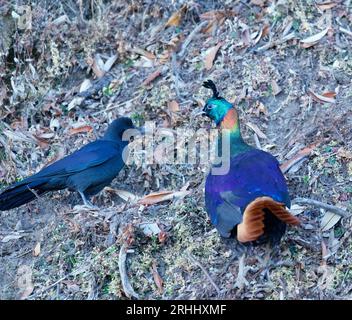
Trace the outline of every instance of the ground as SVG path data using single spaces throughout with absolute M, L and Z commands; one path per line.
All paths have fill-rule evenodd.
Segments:
M 352 52 L 352 1 L 226 1 L 69 1 L 31 1 L 31 25 L 20 17 L 29 12 L 25 1 L 0 2 L 0 74 L 0 188 L 30 174 L 101 135 L 112 120 L 121 115 L 131 116 L 137 125 L 153 120 L 158 127 L 197 129 L 213 127 L 208 119 L 194 115 L 211 93 L 200 85 L 207 79 L 214 80 L 223 96 L 235 104 L 239 112 L 243 137 L 247 142 L 272 153 L 286 166 L 285 172 L 292 200 L 303 196 L 352 212 Z M 92 200 L 99 209 L 92 210 L 82 207 L 80 197 L 67 191 L 48 194 L 24 206 L 0 213 L 0 299 L 129 299 L 131 295 L 148 299 L 352 299 L 352 220 L 313 206 L 294 206 L 293 211 L 302 222 L 300 227 L 290 228 L 277 248 L 242 246 L 231 240 L 222 239 L 211 224 L 204 208 L 204 180 L 210 164 L 155 164 L 131 164 L 125 167 L 112 184 Z M 191 194 L 147 206 L 126 199 L 125 190 L 139 198 L 157 191 L 178 191 L 186 185 Z M 130 282 L 133 291 L 123 288 L 121 275 Z M 145 225 L 159 229 L 152 235 L 146 235 Z M 122 266 L 118 256 L 127 251 L 126 261 Z M 128 271 L 120 273 L 121 266 Z

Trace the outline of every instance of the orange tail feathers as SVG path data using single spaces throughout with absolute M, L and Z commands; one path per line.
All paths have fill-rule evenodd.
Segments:
M 238 241 L 243 242 L 248 242 L 257 240 L 264 232 L 264 219 L 265 213 L 263 209 L 267 209 L 279 219 L 284 222 L 291 225 L 299 225 L 300 223 L 299 219 L 291 214 L 286 208 L 284 204 L 276 201 L 269 197 L 258 197 L 247 206 L 243 215 L 243 219 L 242 223 L 237 226 L 237 237 Z

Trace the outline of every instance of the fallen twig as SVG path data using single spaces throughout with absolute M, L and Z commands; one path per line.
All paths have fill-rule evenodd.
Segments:
M 122 244 L 119 255 L 119 260 L 118 262 L 120 275 L 122 283 L 123 289 L 127 297 L 132 297 L 132 296 L 138 299 L 140 299 L 139 298 L 138 294 L 134 291 L 130 283 L 127 275 L 126 260 L 127 254 L 126 250 L 127 248 L 126 244 Z
M 309 205 L 324 209 L 332 212 L 345 218 L 351 217 L 352 214 L 346 211 L 335 206 L 324 203 L 319 201 L 306 198 L 295 198 L 292 202 L 292 204 L 298 204 Z
M 146 86 L 148 85 L 158 77 L 164 75 L 169 69 L 170 68 L 166 65 L 158 69 L 152 73 L 143 81 L 142 86 Z
M 304 159 L 305 158 L 310 155 L 313 150 L 317 145 L 318 144 L 313 144 L 307 147 L 306 147 L 299 151 L 298 152 L 294 157 L 286 161 L 280 165 L 280 168 L 283 173 L 285 173 L 293 166 Z
M 352 36 L 352 31 L 349 31 L 349 30 L 342 27 L 339 27 L 340 32 L 344 33 L 350 36 L 351 38 Z
M 198 266 L 203 272 L 205 274 L 209 281 L 217 292 L 218 296 L 221 292 L 219 288 L 213 280 L 206 269 L 205 268 L 200 262 L 195 259 L 191 253 L 187 253 L 187 257 L 191 260 L 191 262 Z
M 240 289 L 242 289 L 249 284 L 246 278 L 245 278 L 247 271 L 248 273 L 249 268 L 245 266 L 245 258 L 246 254 L 244 253 L 239 260 L 238 271 L 238 273 L 236 281 L 234 285 L 234 287 L 236 287 Z
M 321 250 L 320 246 L 318 247 L 311 243 L 300 238 L 292 238 L 292 241 L 298 244 L 299 245 L 304 247 L 314 252 L 320 252 Z
M 256 146 L 258 149 L 262 150 L 262 146 L 261 145 L 257 134 L 255 132 L 254 135 L 253 135 Z
M 38 292 L 29 296 L 27 299 L 27 300 L 36 298 L 38 296 L 48 290 L 52 288 L 63 281 L 67 279 L 70 275 L 70 274 L 67 275 L 61 278 L 52 284 L 40 290 L 40 292 Z
M 114 105 L 106 108 L 106 109 L 99 111 L 96 112 L 91 115 L 96 116 L 102 113 L 106 113 L 107 111 L 111 111 L 111 110 L 119 108 L 136 100 L 141 97 L 140 91 L 139 93 L 138 91 L 138 95 L 134 97 L 133 98 Z
M 182 60 L 186 52 L 186 50 L 188 46 L 193 39 L 196 35 L 196 34 L 200 32 L 200 30 L 208 24 L 208 22 L 207 21 L 203 21 L 198 25 L 197 26 L 187 37 L 183 43 L 183 44 L 179 53 L 178 55 Z
M 108 87 L 112 80 L 113 80 L 113 76 L 109 74 L 106 74 L 101 78 L 95 81 L 91 87 L 86 90 L 79 93 L 76 95 L 79 97 L 85 98 L 85 99 L 90 97 L 96 94 L 105 87 Z
M 177 57 L 175 52 L 173 52 L 171 58 L 171 64 L 172 68 L 173 78 L 175 85 L 175 89 L 177 97 L 181 96 L 180 95 L 179 82 L 179 75 L 177 63 Z

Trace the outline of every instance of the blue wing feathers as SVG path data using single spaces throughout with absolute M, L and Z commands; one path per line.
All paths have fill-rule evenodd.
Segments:
M 99 140 L 88 144 L 75 152 L 52 164 L 42 170 L 32 177 L 34 178 L 43 177 L 47 177 L 61 175 L 70 175 L 87 169 L 101 164 L 107 161 L 116 156 L 119 152 L 117 144 L 111 141 Z
M 242 214 L 247 205 L 257 197 L 268 196 L 272 198 L 276 201 L 284 203 L 288 207 L 290 207 L 290 199 L 285 179 L 279 167 L 279 164 L 275 157 L 268 153 L 257 149 L 253 149 L 235 156 L 231 160 L 231 164 L 229 173 L 223 176 L 219 175 L 217 176 L 209 174 L 206 183 L 205 194 L 206 202 L 206 206 L 212 222 L 216 225 L 219 219 L 219 214 L 225 214 L 232 215 L 233 224 L 236 225 L 242 218 Z M 233 210 L 238 207 L 241 210 Z M 227 208 L 224 213 L 224 207 Z M 221 206 L 223 209 L 219 210 Z

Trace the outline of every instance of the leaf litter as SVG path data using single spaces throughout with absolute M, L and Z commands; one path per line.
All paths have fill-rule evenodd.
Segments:
M 350 10 L 343 1 L 318 1 L 307 3 L 257 1 L 232 3 L 205 1 L 195 4 L 177 0 L 171 6 L 157 0 L 152 6 L 128 2 L 80 4 L 64 15 L 59 4 L 51 6 L 50 22 L 45 6 L 35 8 L 31 31 L 32 41 L 28 42 L 28 32 L 17 32 L 11 23 L 3 25 L 0 71 L 6 76 L 0 83 L 0 132 L 0 183 L 3 187 L 19 178 L 37 172 L 40 168 L 99 136 L 116 116 L 129 115 L 136 121 L 153 120 L 173 127 L 207 128 L 209 122 L 202 117 L 189 121 L 194 101 L 204 101 L 207 96 L 200 88 L 203 80 L 210 78 L 219 84 L 222 95 L 237 103 L 241 124 L 252 123 L 252 128 L 242 124 L 243 138 L 251 144 L 254 129 L 260 129 L 270 152 L 286 165 L 285 173 L 292 198 L 301 196 L 314 198 L 350 210 L 351 192 L 349 187 L 352 168 L 351 162 L 350 83 L 351 70 L 349 49 L 352 40 L 349 20 Z M 332 299 L 348 297 L 346 269 L 351 263 L 350 218 L 338 219 L 327 210 L 324 215 L 309 205 L 291 208 L 311 229 L 289 229 L 272 260 L 275 267 L 269 270 L 270 283 L 261 275 L 259 258 L 265 257 L 264 248 L 258 247 L 243 259 L 234 243 L 228 244 L 220 238 L 206 215 L 203 194 L 206 165 L 182 165 L 156 164 L 149 166 L 142 165 L 125 168 L 111 186 L 112 191 L 107 188 L 92 200 L 102 211 L 71 210 L 77 203 L 75 196 L 66 191 L 46 195 L 26 206 L 1 215 L 0 298 L 87 299 L 92 277 L 96 282 L 96 298 L 101 299 L 125 299 L 134 295 L 146 299 L 211 299 L 219 297 L 209 279 L 214 279 L 224 298 L 231 299 Z M 125 292 L 118 266 L 120 249 L 126 244 L 124 265 L 132 290 Z M 203 269 L 192 267 L 182 253 L 190 249 Z M 154 226 L 154 233 L 148 238 L 138 226 L 144 223 Z M 21 291 L 15 283 L 22 275 L 30 275 Z M 18 265 L 24 261 L 29 267 L 17 274 Z M 166 110 L 175 118 L 172 122 L 164 120 Z M 322 142 L 309 152 L 301 152 L 318 141 Z M 314 249 L 322 247 L 322 240 L 327 242 L 323 253 Z M 234 286 L 239 276 L 241 289 Z M 176 64 L 172 65 L 172 54 L 176 54 Z M 181 189 L 187 181 L 191 182 L 186 190 Z M 137 203 L 143 197 L 148 205 Z M 107 242 L 108 235 L 114 235 L 113 241 Z M 285 258 L 290 264 L 279 264 Z M 69 129 L 78 129 L 72 135 Z

